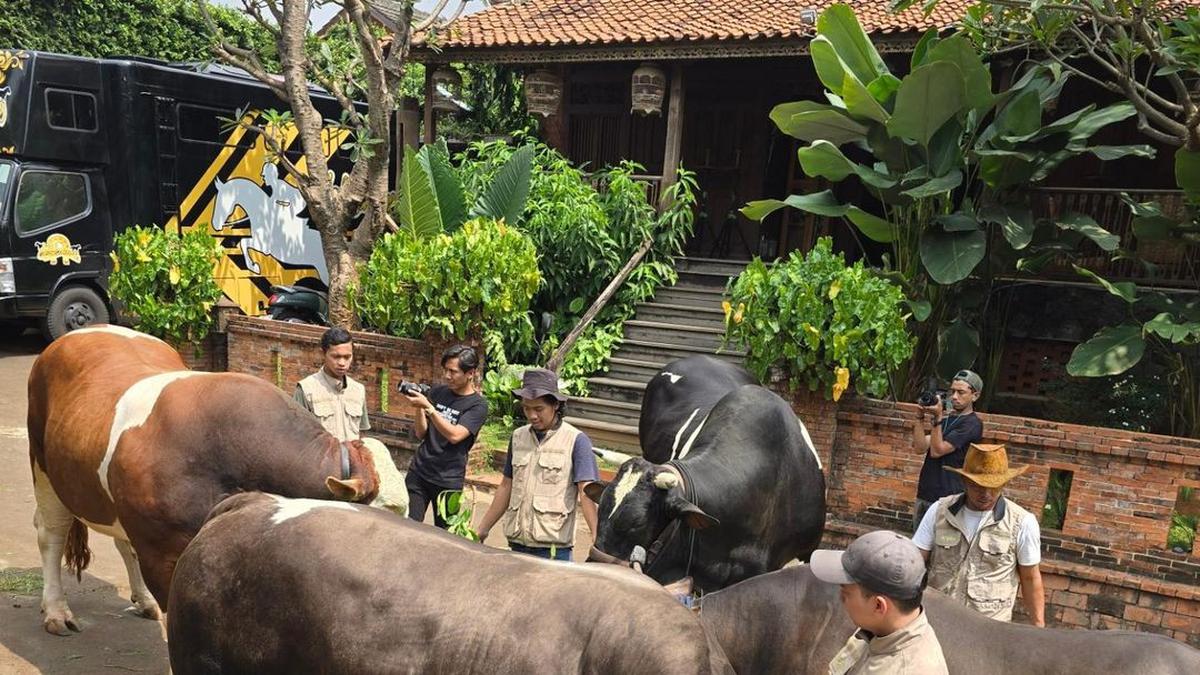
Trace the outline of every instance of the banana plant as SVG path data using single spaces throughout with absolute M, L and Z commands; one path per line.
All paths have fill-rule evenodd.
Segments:
M 817 76 L 826 89 L 824 101 L 797 101 L 777 105 L 769 116 L 782 132 L 808 143 L 797 153 L 804 174 L 836 183 L 855 178 L 878 204 L 841 204 L 830 190 L 748 203 L 741 213 L 756 221 L 786 206 L 823 216 L 844 218 L 865 237 L 892 247 L 886 264 L 909 293 L 917 319 L 931 317 L 934 325 L 925 327 L 915 371 L 930 367 L 940 343 L 979 343 L 977 333 L 947 340 L 946 329 L 974 332 L 958 317 L 948 317 L 946 289 L 968 278 L 987 256 L 989 240 L 1001 241 L 1030 259 L 1063 249 L 1063 233 L 1073 235 L 1075 244 L 1087 238 L 1108 251 L 1116 248 L 1118 239 L 1085 214 L 1064 213 L 1053 219 L 1036 219 L 1026 187 L 1041 181 L 1066 160 L 1088 153 L 1104 160 L 1130 156 L 1153 157 L 1153 149 L 1145 145 L 1097 146 L 1089 141 L 1098 130 L 1136 114 L 1128 102 L 1099 108 L 1093 104 L 1048 121 L 1046 112 L 1070 76 L 1057 66 L 1035 65 L 1003 92 L 994 92 L 991 74 L 975 47 L 963 33 L 941 38 L 934 29 L 925 34 L 914 49 L 907 76 L 892 74 L 847 4 L 834 4 L 821 14 L 809 49 Z M 998 228 L 1003 238 L 988 237 Z
M 467 220 L 482 217 L 500 220 L 515 224 L 523 212 L 529 194 L 533 154 L 532 145 L 517 149 L 483 187 L 470 205 L 462 179 L 453 165 L 444 138 L 435 143 L 422 146 L 419 151 L 405 146 L 400 185 L 392 205 L 397 221 L 415 236 L 423 238 L 456 231 Z

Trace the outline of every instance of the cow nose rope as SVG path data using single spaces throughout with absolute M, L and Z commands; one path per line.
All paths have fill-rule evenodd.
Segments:
M 349 452 L 349 448 L 346 442 L 340 442 L 341 476 L 341 480 L 348 480 L 351 476 Z

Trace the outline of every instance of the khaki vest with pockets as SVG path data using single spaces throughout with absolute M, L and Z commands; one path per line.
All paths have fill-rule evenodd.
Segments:
M 299 384 L 307 399 L 311 409 L 326 430 L 341 441 L 359 439 L 362 418 L 365 408 L 365 386 L 347 377 L 345 389 L 340 393 L 331 389 L 318 372 L 303 379 Z
M 1009 500 L 1004 500 L 1003 514 L 998 522 L 995 518 L 997 508 L 985 515 L 973 541 L 968 540 L 960 509 L 955 513 L 950 509 L 962 495 L 953 495 L 938 500 L 933 549 L 930 553 L 928 585 L 949 595 L 966 605 L 993 619 L 1010 622 L 1019 585 L 1017 550 L 1017 530 L 1028 512 Z
M 562 422 L 558 428 L 547 433 L 539 443 L 530 425 L 525 425 L 514 432 L 512 440 L 512 490 L 504 522 L 504 532 L 508 541 L 532 547 L 547 548 L 551 546 L 566 547 L 573 546 L 578 488 L 572 480 L 572 454 L 576 438 L 582 432 L 568 423 Z

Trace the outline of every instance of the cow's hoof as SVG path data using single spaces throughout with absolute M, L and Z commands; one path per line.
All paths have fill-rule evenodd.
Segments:
M 134 604 L 125 610 L 144 619 L 157 620 L 161 619 L 162 614 L 160 609 L 156 602 L 152 600 L 148 601 L 139 601 L 136 597 L 130 600 Z
M 47 618 L 44 622 L 44 627 L 47 632 L 55 635 L 64 636 L 68 636 L 73 632 L 79 633 L 83 628 L 69 615 L 65 617 Z

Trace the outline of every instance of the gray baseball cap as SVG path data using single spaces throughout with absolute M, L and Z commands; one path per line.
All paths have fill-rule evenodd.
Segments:
M 964 369 L 957 372 L 953 379 L 954 380 L 960 380 L 966 383 L 976 392 L 982 392 L 983 388 L 983 382 L 981 377 L 973 371 Z
M 925 573 L 925 564 L 919 548 L 908 538 L 890 531 L 882 530 L 864 534 L 851 543 L 846 551 L 818 550 L 811 555 L 810 566 L 815 576 L 826 583 L 837 584 L 858 584 L 871 592 L 902 600 L 914 599 L 924 589 Z

